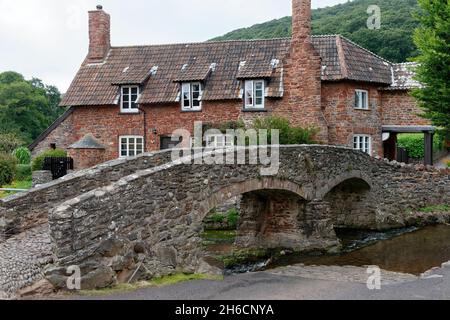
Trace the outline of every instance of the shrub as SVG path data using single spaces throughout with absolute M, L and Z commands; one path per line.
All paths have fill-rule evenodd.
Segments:
M 230 226 L 230 227 L 235 228 L 237 227 L 237 225 L 239 218 L 239 213 L 237 209 L 230 209 L 227 213 L 227 219 Z
M 415 159 L 422 159 L 425 157 L 424 136 L 423 134 L 402 134 L 398 136 L 398 146 L 404 148 L 408 151 L 409 157 Z M 434 142 L 434 150 L 441 150 L 443 141 L 441 135 L 435 135 Z
M 15 134 L 13 133 L 2 133 L 4 134 L 0 134 L 0 152 L 6 153 L 10 153 L 17 148 L 23 145 L 24 141 Z
M 450 161 L 447 162 L 447 167 L 450 168 Z
M 67 157 L 67 153 L 65 150 L 59 149 L 52 149 L 44 152 L 39 155 L 35 158 L 33 159 L 32 164 L 32 170 L 35 171 L 41 170 L 43 169 L 44 161 L 45 158 L 58 157 Z
M 13 180 L 15 175 L 17 160 L 12 156 L 4 153 L 0 153 L 0 186 L 7 185 L 5 184 L 10 184 Z
M 16 166 L 15 180 L 22 181 L 27 181 L 32 179 L 32 172 L 31 165 L 29 164 L 20 164 Z
M 19 164 L 24 165 L 29 165 L 31 161 L 31 153 L 28 148 L 24 147 L 20 147 L 20 148 L 15 149 L 12 154 L 15 156 L 18 161 Z
M 277 117 L 265 117 L 256 119 L 253 124 L 254 129 L 268 129 L 268 142 L 270 145 L 271 139 L 271 134 L 270 130 L 277 129 L 280 131 L 280 145 L 306 144 L 312 144 L 316 143 L 314 139 L 315 135 L 317 134 L 318 130 L 314 128 L 306 128 L 291 126 L 288 120 L 283 118 Z

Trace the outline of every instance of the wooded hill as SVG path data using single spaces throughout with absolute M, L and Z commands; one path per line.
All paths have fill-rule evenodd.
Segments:
M 418 55 L 412 37 L 414 29 L 418 26 L 418 22 L 413 16 L 413 12 L 418 10 L 417 0 L 355 0 L 331 7 L 313 10 L 313 34 L 317 35 L 330 34 L 340 34 L 379 55 L 393 62 L 405 62 L 409 58 Z M 211 40 L 264 39 L 286 37 L 291 37 L 291 16 L 233 31 L 225 35 Z M 367 10 L 370 5 L 378 5 L 381 10 L 381 30 L 370 30 L 367 26 L 367 21 L 369 17 Z

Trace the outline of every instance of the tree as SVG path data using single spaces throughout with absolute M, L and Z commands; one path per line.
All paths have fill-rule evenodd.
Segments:
M 26 143 L 30 143 L 50 125 L 64 110 L 58 107 L 60 100 L 60 94 L 57 88 L 53 86 L 47 86 L 40 79 L 25 80 L 23 76 L 14 72 L 6 72 L 0 74 L 0 134 L 9 133 L 14 134 Z
M 441 127 L 450 133 L 450 2 L 447 0 L 418 0 L 421 10 L 417 15 L 421 25 L 416 30 L 414 36 L 415 43 L 419 50 L 419 56 L 415 59 L 419 64 L 416 70 L 417 75 L 416 79 L 422 83 L 423 87 L 413 91 L 413 96 L 418 100 L 419 104 L 424 110 L 424 117 L 431 120 L 435 126 Z

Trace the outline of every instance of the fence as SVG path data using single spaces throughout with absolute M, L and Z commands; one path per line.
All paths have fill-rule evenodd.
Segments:
M 45 158 L 44 161 L 44 165 L 43 170 L 47 170 L 52 172 L 52 176 L 54 180 L 58 179 L 66 175 L 67 175 L 68 170 L 73 170 L 74 166 L 74 163 L 72 158 L 66 157 L 53 157 L 49 158 Z
M 409 162 L 409 156 L 408 151 L 404 148 L 398 147 L 397 150 L 397 161 L 401 163 L 405 163 L 408 164 Z

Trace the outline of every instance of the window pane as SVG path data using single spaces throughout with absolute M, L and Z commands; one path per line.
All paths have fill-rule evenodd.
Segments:
M 362 108 L 364 109 L 368 109 L 368 96 L 367 92 L 363 92 L 362 95 Z
M 131 100 L 132 102 L 136 102 L 138 97 L 138 95 L 132 94 L 131 96 Z
M 126 95 L 130 94 L 128 93 L 130 92 L 128 87 L 125 87 L 121 90 L 123 90 L 123 94 Z
M 356 108 L 360 108 L 361 107 L 360 100 L 361 102 L 360 96 L 360 92 L 356 92 L 355 97 L 355 106 Z
M 251 107 L 253 106 L 253 81 L 246 81 L 245 86 L 245 105 Z
M 138 94 L 138 88 L 137 87 L 133 87 L 132 89 L 131 87 L 131 94 L 136 95 Z
M 192 91 L 195 92 L 200 92 L 200 84 L 196 83 L 197 84 L 193 84 L 192 87 Z

